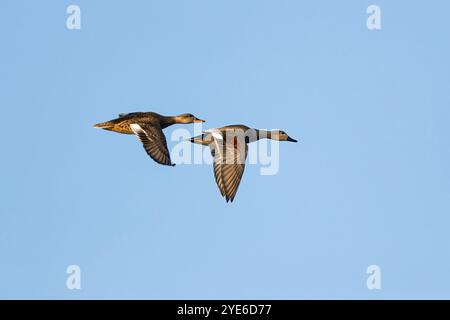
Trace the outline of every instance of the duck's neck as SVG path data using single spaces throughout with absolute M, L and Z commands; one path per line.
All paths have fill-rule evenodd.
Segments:
M 161 119 L 160 123 L 162 128 L 165 128 L 174 124 L 179 123 L 178 119 L 177 121 L 177 116 L 162 116 Z
M 271 131 L 263 130 L 256 130 L 257 134 L 257 140 L 264 139 L 264 138 L 271 139 Z

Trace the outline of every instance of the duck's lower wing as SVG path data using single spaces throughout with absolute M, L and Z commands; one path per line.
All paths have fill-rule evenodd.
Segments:
M 165 136 L 161 128 L 158 123 L 150 124 L 134 123 L 129 125 L 134 133 L 140 140 L 143 144 L 145 150 L 150 157 L 156 162 L 160 164 L 164 165 L 175 166 L 171 163 L 170 154 L 168 150 Z
M 214 174 L 217 185 L 223 197 L 228 201 L 234 202 L 233 201 L 235 197 L 243 175 L 245 167 L 245 162 L 247 155 L 248 148 L 246 143 L 243 141 L 239 144 L 237 137 L 235 140 L 230 142 L 224 142 L 221 140 L 214 139 L 214 143 L 210 143 L 210 148 L 214 161 Z

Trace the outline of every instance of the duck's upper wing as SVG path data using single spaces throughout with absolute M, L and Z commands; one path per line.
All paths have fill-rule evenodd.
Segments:
M 218 138 L 213 133 L 214 138 L 214 142 L 210 144 L 211 153 L 214 160 L 214 173 L 216 182 L 223 197 L 225 197 L 227 202 L 230 201 L 232 202 L 237 192 L 245 167 L 245 162 L 247 155 L 248 148 L 246 143 L 244 137 L 240 138 L 236 137 L 228 138 L 228 141 Z
M 117 116 L 120 118 L 128 117 L 139 116 L 143 114 L 143 112 L 133 112 L 129 113 L 121 113 Z
M 175 166 L 171 163 L 170 154 L 168 150 L 165 136 L 158 122 L 153 123 L 136 123 L 130 124 L 130 126 L 135 135 L 140 139 L 143 144 L 144 148 L 149 156 L 155 161 L 160 164 L 164 165 Z

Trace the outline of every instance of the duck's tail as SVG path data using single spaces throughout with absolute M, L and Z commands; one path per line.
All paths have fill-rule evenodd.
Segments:
M 207 133 L 205 134 L 203 134 L 190 138 L 186 140 L 189 141 L 193 143 L 205 145 L 209 145 L 212 141 L 211 136 L 211 134 Z
M 203 139 L 202 138 L 201 136 L 195 136 L 197 137 L 192 137 L 186 140 L 191 142 L 193 143 L 200 142 L 198 141 Z
M 94 128 L 98 128 L 101 129 L 110 130 L 114 127 L 114 123 L 112 121 L 108 121 L 106 122 L 98 123 L 93 125 Z

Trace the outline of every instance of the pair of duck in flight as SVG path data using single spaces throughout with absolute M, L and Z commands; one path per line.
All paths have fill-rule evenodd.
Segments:
M 190 139 L 191 142 L 209 147 L 213 158 L 215 179 L 222 196 L 228 201 L 233 202 L 244 171 L 248 148 L 248 144 L 264 138 L 281 141 L 298 142 L 283 131 L 276 130 L 270 131 L 252 129 L 244 125 L 230 125 L 224 127 L 206 130 L 203 134 Z M 134 112 L 126 114 L 119 114 L 118 118 L 106 122 L 95 124 L 93 127 L 125 134 L 134 134 L 140 139 L 147 154 L 156 162 L 163 165 L 173 166 L 167 146 L 166 138 L 162 130 L 174 124 L 186 124 L 204 121 L 188 113 L 175 116 L 165 116 L 152 112 Z

